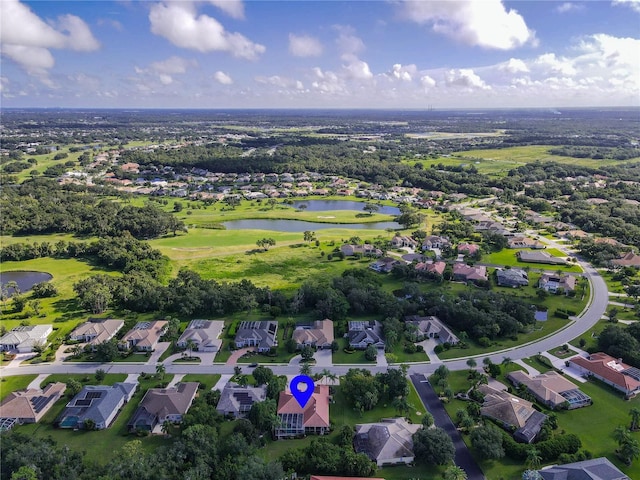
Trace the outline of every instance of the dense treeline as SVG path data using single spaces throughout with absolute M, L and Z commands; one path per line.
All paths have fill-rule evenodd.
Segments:
M 633 366 L 640 368 L 640 323 L 632 323 L 625 327 L 614 325 L 607 326 L 598 336 L 598 350 L 603 351 L 616 358 L 621 358 L 626 362 Z
M 112 236 L 127 231 L 137 238 L 152 238 L 184 229 L 184 224 L 174 216 L 150 204 L 142 207 L 127 205 L 101 198 L 96 190 L 62 189 L 56 182 L 45 179 L 37 179 L 25 182 L 16 188 L 4 188 L 0 200 L 0 209 L 3 213 L 2 233 L 20 235 L 54 233 L 75 233 L 81 235 Z

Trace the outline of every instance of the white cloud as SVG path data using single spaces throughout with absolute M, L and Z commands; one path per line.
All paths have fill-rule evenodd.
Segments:
M 233 80 L 229 75 L 224 72 L 220 71 L 216 71 L 213 76 L 213 79 L 219 83 L 223 85 L 229 85 L 233 84 Z
M 445 72 L 444 79 L 447 86 L 470 88 L 471 89 L 481 89 L 486 90 L 491 88 L 471 69 L 452 69 Z
M 518 73 L 526 73 L 530 71 L 526 64 L 523 60 L 514 58 L 510 58 L 508 61 L 503 63 L 499 65 L 499 69 L 513 74 Z
M 539 56 L 535 61 L 536 65 L 541 67 L 547 73 L 559 74 L 567 76 L 575 75 L 577 71 L 573 64 L 573 59 L 561 58 L 556 57 L 555 53 L 547 53 Z
M 354 29 L 350 26 L 338 25 L 333 26 L 339 33 L 336 43 L 340 52 L 343 54 L 352 54 L 354 55 L 365 50 L 365 45 L 361 38 L 357 37 L 354 33 Z
M 443 34 L 468 45 L 505 50 L 516 48 L 528 43 L 536 44 L 535 32 L 528 28 L 523 17 L 514 9 L 507 10 L 501 0 L 462 0 L 460 1 L 403 1 L 399 3 L 401 16 L 416 23 L 429 25 L 434 32 Z
M 244 19 L 244 3 L 240 0 L 209 0 L 209 4 L 210 3 L 219 8 L 227 14 L 233 18 L 238 19 Z
M 391 71 L 387 75 L 394 79 L 399 80 L 405 82 L 411 82 L 416 74 L 417 68 L 415 64 L 408 65 L 394 64 Z
M 98 49 L 100 45 L 85 22 L 77 16 L 71 15 L 60 15 L 56 21 L 46 22 L 32 12 L 30 8 L 16 0 L 1 0 L 0 5 L 0 46 L 2 53 L 13 60 L 30 74 L 37 76 L 45 83 L 51 84 L 46 72 L 54 66 L 55 61 L 50 49 L 65 49 L 88 52 Z
M 264 46 L 251 41 L 239 33 L 227 32 L 221 23 L 215 19 L 205 14 L 198 15 L 194 5 L 187 2 L 180 3 L 158 3 L 153 5 L 150 10 L 149 17 L 151 24 L 151 32 L 165 38 L 178 47 L 197 50 L 201 52 L 218 51 L 225 51 L 230 53 L 234 56 L 251 60 L 255 59 L 266 50 Z
M 196 60 L 188 60 L 177 56 L 173 56 L 162 61 L 150 63 L 150 68 L 156 72 L 167 74 L 184 74 L 189 67 L 198 67 L 198 64 Z
M 365 62 L 359 59 L 354 55 L 346 54 L 341 57 L 347 63 L 343 65 L 343 69 L 347 74 L 348 77 L 361 80 L 367 79 L 371 79 L 373 75 L 368 64 Z
M 612 4 L 615 5 L 627 6 L 628 7 L 639 13 L 640 13 L 640 0 L 613 0 Z
M 302 35 L 298 36 L 294 34 L 289 34 L 289 51 L 293 56 L 302 57 L 308 57 L 319 56 L 322 54 L 323 50 L 322 44 L 316 38 L 306 35 Z
M 420 82 L 422 86 L 426 89 L 432 88 L 436 86 L 436 82 L 433 78 L 428 75 L 424 75 L 420 78 Z
M 570 2 L 565 2 L 555 7 L 557 8 L 553 9 L 558 13 L 566 13 L 571 12 L 580 11 L 584 9 L 584 5 L 574 3 Z
M 124 29 L 122 23 L 117 20 L 106 18 L 108 19 L 98 19 L 97 24 L 97 25 L 102 26 L 108 26 L 118 31 L 123 31 Z

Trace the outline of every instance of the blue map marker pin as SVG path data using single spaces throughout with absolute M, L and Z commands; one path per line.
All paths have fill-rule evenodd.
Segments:
M 303 409 L 313 394 L 315 388 L 313 379 L 311 377 L 304 375 L 298 375 L 291 380 L 290 387 L 291 393 L 296 400 Z M 306 385 L 306 389 L 301 391 L 300 388 L 301 385 Z

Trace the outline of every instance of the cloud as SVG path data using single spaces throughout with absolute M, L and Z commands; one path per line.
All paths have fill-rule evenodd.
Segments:
M 563 13 L 573 12 L 578 11 L 584 10 L 584 5 L 582 5 L 570 2 L 564 2 L 556 7 L 554 10 L 558 13 L 562 14 Z
M 501 0 L 485 0 L 481 2 L 474 0 L 462 0 L 460 1 L 403 1 L 399 3 L 401 17 L 414 22 L 431 26 L 433 31 L 447 36 L 465 44 L 487 48 L 503 50 L 513 49 L 529 43 L 536 45 L 535 32 L 528 28 L 523 17 L 514 9 L 507 10 Z
M 105 18 L 101 18 L 103 19 L 98 19 L 97 24 L 97 25 L 102 26 L 107 26 L 112 28 L 118 31 L 123 31 L 124 29 L 122 23 L 117 20 Z
M 239 33 L 229 33 L 216 19 L 204 14 L 198 15 L 194 5 L 188 2 L 179 3 L 158 3 L 153 5 L 150 10 L 149 17 L 151 24 L 151 32 L 165 38 L 178 47 L 196 50 L 201 52 L 220 51 L 226 51 L 236 57 L 254 60 L 267 49 L 264 46 L 251 41 Z
M 576 75 L 577 71 L 573 64 L 573 60 L 566 58 L 560 58 L 556 57 L 555 53 L 548 53 L 541 55 L 535 60 L 535 64 L 542 67 L 544 71 L 548 73 L 559 74 L 566 76 L 571 76 Z
M 339 33 L 336 43 L 340 52 L 343 54 L 352 54 L 354 55 L 365 50 L 365 44 L 360 38 L 355 35 L 355 31 L 351 26 L 338 25 L 333 26 Z
M 244 19 L 244 3 L 240 0 L 209 0 L 209 3 L 219 8 L 227 14 L 233 18 L 238 19 Z
M 612 4 L 618 6 L 626 6 L 639 13 L 640 13 L 640 0 L 613 0 Z
M 162 85 L 171 85 L 174 81 L 173 75 L 185 74 L 190 67 L 198 67 L 198 61 L 191 59 L 186 59 L 177 56 L 173 56 L 164 60 L 151 63 L 148 68 L 143 68 L 135 67 L 135 71 L 140 75 L 149 75 L 156 76 Z
M 468 88 L 473 89 L 481 89 L 485 90 L 492 89 L 471 69 L 452 69 L 445 72 L 444 79 L 447 86 Z
M 417 67 L 413 64 L 404 66 L 400 64 L 394 64 L 391 71 L 387 75 L 395 79 L 405 82 L 411 82 L 413 79 L 417 71 Z
M 348 63 L 343 65 L 343 69 L 347 74 L 348 77 L 361 80 L 367 79 L 371 79 L 373 75 L 367 63 L 359 59 L 354 55 L 349 54 L 345 54 L 341 58 Z
M 514 58 L 510 58 L 507 62 L 500 64 L 498 68 L 501 70 L 511 73 L 524 73 L 529 72 L 529 69 L 524 61 L 519 59 Z
M 55 61 L 50 49 L 64 49 L 87 52 L 97 50 L 100 45 L 85 22 L 77 16 L 68 14 L 59 16 L 55 21 L 46 22 L 32 12 L 30 8 L 16 0 L 1 0 L 0 5 L 0 46 L 2 54 L 10 58 L 32 75 L 38 76 L 44 83 L 51 83 L 46 77 L 47 71 L 54 66 Z
M 229 75 L 224 72 L 220 71 L 216 71 L 213 76 L 213 79 L 219 83 L 223 85 L 229 85 L 233 84 L 233 80 Z
M 289 51 L 293 56 L 300 57 L 307 57 L 320 56 L 324 50 L 319 40 L 313 37 L 305 35 L 298 36 L 294 34 L 289 34 Z
M 255 77 L 255 82 L 262 84 L 270 85 L 282 88 L 288 88 L 298 89 L 302 88 L 302 83 L 293 79 L 276 75 L 267 77 L 263 76 L 259 76 Z
M 420 82 L 422 86 L 426 89 L 432 88 L 436 86 L 436 82 L 433 78 L 428 75 L 425 75 L 420 78 Z

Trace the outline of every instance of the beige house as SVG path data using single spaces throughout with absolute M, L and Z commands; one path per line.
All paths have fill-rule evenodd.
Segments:
M 327 318 L 323 320 L 315 321 L 312 326 L 298 325 L 294 331 L 292 337 L 299 349 L 307 345 L 321 349 L 330 348 L 334 338 L 333 322 Z
M 7 423 L 7 420 L 16 420 L 12 423 L 36 423 L 41 419 L 64 393 L 66 389 L 66 384 L 58 382 L 49 384 L 43 389 L 32 389 L 16 391 L 9 394 L 0 405 L 0 420 L 2 424 Z
M 153 351 L 157 345 L 161 336 L 165 333 L 166 326 L 168 322 L 163 320 L 158 320 L 154 321 L 139 322 L 120 340 L 119 345 L 121 349 L 131 349 L 139 351 Z
M 196 395 L 199 383 L 197 382 L 184 382 L 178 383 L 175 387 L 167 388 L 152 388 L 148 390 L 140 403 L 138 408 L 129 422 L 128 427 L 130 431 L 141 430 L 152 431 L 157 425 L 161 425 L 166 421 L 173 423 L 178 423 L 182 421 L 182 417 L 189 409 Z
M 362 424 L 357 424 L 354 440 L 355 452 L 364 453 L 379 466 L 399 464 L 407 464 L 413 462 L 414 458 L 412 437 L 422 426 L 418 424 L 410 424 L 403 418 L 387 418 L 378 423 Z
M 35 325 L 19 326 L 14 328 L 10 331 L 0 338 L 0 351 L 15 351 L 18 353 L 27 353 L 32 352 L 35 346 L 45 346 L 47 343 L 47 336 L 53 332 L 52 324 L 46 325 Z
M 580 391 L 577 386 L 555 371 L 551 371 L 532 377 L 523 371 L 515 371 L 508 374 L 507 377 L 515 386 L 524 385 L 531 394 L 541 403 L 553 409 L 561 408 L 565 406 L 568 409 L 573 409 L 591 405 L 592 402 L 590 397 Z
M 192 320 L 189 324 L 176 343 L 176 347 L 185 348 L 191 343 L 194 350 L 201 352 L 215 352 L 219 351 L 222 341 L 219 337 L 224 325 L 224 321 L 198 320 Z
M 85 342 L 94 348 L 100 344 L 111 340 L 124 325 L 124 320 L 114 319 L 105 319 L 91 318 L 86 322 L 82 323 L 71 332 L 69 339 L 74 341 Z

